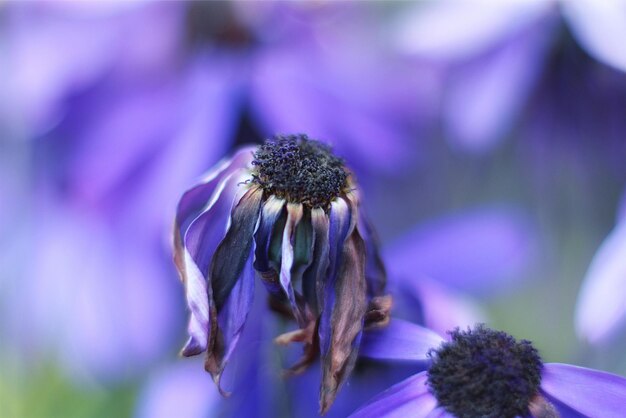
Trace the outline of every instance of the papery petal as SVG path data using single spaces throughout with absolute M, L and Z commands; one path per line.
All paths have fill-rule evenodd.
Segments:
M 253 158 L 254 147 L 246 147 L 236 152 L 231 158 L 222 160 L 213 168 L 208 172 L 203 175 L 199 183 L 188 190 L 183 194 L 178 204 L 175 222 L 184 232 L 186 227 L 200 212 L 206 206 L 210 206 L 211 197 L 213 196 L 221 180 L 232 173 L 236 170 L 249 166 Z
M 311 263 L 304 273 L 303 280 L 303 295 L 309 306 L 313 310 L 312 314 L 316 315 L 324 308 L 319 305 L 318 295 L 321 291 L 328 267 L 329 263 L 329 219 L 323 209 L 314 207 L 311 211 L 311 221 L 313 233 L 313 259 Z
M 578 299 L 575 318 L 577 331 L 580 336 L 595 344 L 604 342 L 611 338 L 624 323 L 626 319 L 626 221 L 621 221 L 604 241 L 593 258 L 581 288 Z
M 296 301 L 295 294 L 291 280 L 292 269 L 294 262 L 294 242 L 296 229 L 303 216 L 303 208 L 302 204 L 294 203 L 287 203 L 287 221 L 283 232 L 280 274 L 280 283 L 291 306 L 292 312 L 297 323 L 302 327 L 306 326 L 302 313 L 299 308 Z
M 623 1 L 615 0 L 596 1 L 592 0 L 578 0 L 562 2 L 562 10 L 576 39 L 587 51 L 592 56 L 602 62 L 620 70 L 626 71 L 626 51 L 621 40 L 626 39 L 626 6 Z
M 436 349 L 444 340 L 441 336 L 431 330 L 409 322 L 393 318 L 388 325 L 383 328 L 371 330 L 364 333 L 359 355 L 365 357 L 384 360 L 398 360 L 421 361 L 427 360 L 429 351 L 434 348 Z
M 548 2 L 541 1 L 511 2 L 474 1 L 467 2 L 446 0 L 441 1 L 416 4 L 404 13 L 397 24 L 393 39 L 398 49 L 403 52 L 433 59 L 460 59 L 477 54 L 544 15 L 551 6 Z
M 360 342 L 364 316 L 367 308 L 365 272 L 365 245 L 355 229 L 356 219 L 349 215 L 347 204 L 336 204 L 343 199 L 339 199 L 331 204 L 330 225 L 330 273 L 325 284 L 322 315 L 319 332 L 322 355 L 323 371 L 320 400 L 322 414 L 330 407 L 341 385 L 349 375 L 354 365 Z M 343 240 L 344 231 L 349 235 Z
M 169 368 L 158 373 L 150 379 L 148 385 L 141 391 L 134 416 L 138 418 L 166 418 L 174 416 L 189 418 L 201 418 L 215 415 L 217 411 L 217 406 L 221 399 L 210 378 L 196 362 L 185 362 Z
M 590 417 L 617 418 L 626 415 L 626 379 L 620 376 L 604 372 L 571 365 L 554 363 L 546 363 L 543 369 L 541 387 L 542 391 L 576 411 Z
M 437 406 L 437 401 L 430 393 L 426 383 L 428 377 L 426 372 L 422 372 L 393 386 L 373 399 L 366 405 L 350 416 L 350 418 L 401 418 L 405 417 L 418 418 L 426 418 Z
M 523 214 L 516 210 L 496 208 L 488 208 L 466 212 L 438 219 L 415 229 L 400 239 L 385 248 L 385 258 L 389 272 L 389 277 L 395 280 L 414 280 L 423 276 L 431 277 L 452 287 L 475 292 L 493 292 L 510 286 L 512 281 L 520 278 L 538 254 L 538 239 L 533 223 Z
M 232 211 L 230 226 L 224 238 L 217 248 L 211 262 L 210 271 L 210 282 L 213 289 L 214 299 L 218 311 L 225 301 L 240 275 L 249 256 L 253 241 L 253 237 L 258 220 L 264 190 L 253 185 L 239 201 Z
M 279 218 L 283 213 L 283 209 L 286 203 L 284 200 L 272 195 L 267 200 L 263 205 L 257 231 L 255 235 L 255 239 L 256 245 L 254 267 L 260 274 L 262 280 L 269 293 L 276 297 L 280 297 L 282 294 L 278 273 L 280 269 L 280 264 L 275 263 L 272 258 L 271 247 L 272 238 L 276 236 L 284 227 L 283 223 L 278 223 Z
M 218 316 L 230 296 L 232 290 L 240 279 L 247 261 L 251 255 L 254 234 L 258 221 L 263 192 L 261 188 L 253 186 L 242 197 L 232 211 L 230 228 L 217 248 L 211 261 L 208 291 L 210 327 L 205 365 L 206 370 L 210 372 L 219 385 L 219 379 L 224 366 L 224 342 L 220 340 L 221 335 L 218 329 Z M 243 287 L 241 296 L 245 301 L 247 289 Z
M 185 292 L 188 306 L 191 312 L 188 328 L 190 337 L 181 354 L 187 356 L 199 354 L 205 350 L 208 342 L 209 324 L 209 305 L 213 302 L 209 300 L 206 273 L 218 245 L 225 235 L 227 222 L 238 186 L 247 176 L 247 170 L 239 169 L 233 173 L 221 179 L 215 189 L 211 199 L 207 204 L 203 211 L 189 226 L 185 234 L 183 247 L 181 243 L 175 240 L 175 260 L 185 287 Z M 182 263 L 179 258 L 182 253 Z M 175 237 L 179 236 L 175 231 Z

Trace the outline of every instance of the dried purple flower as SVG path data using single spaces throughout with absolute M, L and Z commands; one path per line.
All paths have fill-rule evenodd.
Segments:
M 356 183 L 341 159 L 333 155 L 328 147 L 303 135 L 276 136 L 255 149 L 245 149 L 209 173 L 202 182 L 186 192 L 180 200 L 174 230 L 175 262 L 186 288 L 187 301 L 191 314 L 188 330 L 190 337 L 181 353 L 187 357 L 207 351 L 205 367 L 217 384 L 242 332 L 252 301 L 255 271 L 270 294 L 270 304 L 274 310 L 295 319 L 300 329 L 279 336 L 276 341 L 281 344 L 304 342 L 304 358 L 290 369 L 294 374 L 301 371 L 321 353 L 323 371 L 320 398 L 322 414 L 330 407 L 341 385 L 349 375 L 354 365 L 364 327 L 387 323 L 391 299 L 384 295 L 386 276 L 378 252 L 374 234 L 359 210 L 359 198 Z

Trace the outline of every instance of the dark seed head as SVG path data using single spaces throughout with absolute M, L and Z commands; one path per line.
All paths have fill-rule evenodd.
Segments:
M 268 195 L 275 195 L 290 202 L 301 203 L 310 207 L 327 207 L 331 201 L 347 190 L 348 186 L 348 174 L 344 167 L 343 160 L 333 155 L 329 147 L 302 134 L 296 135 L 276 136 L 268 140 L 258 148 L 252 163 L 255 167 L 252 180 L 262 186 Z
M 472 330 L 462 331 L 458 329 L 451 332 L 452 341 L 444 343 L 437 349 L 430 352 L 433 362 L 428 372 L 428 384 L 438 403 L 450 413 L 460 418 L 505 418 L 530 415 L 529 406 L 533 397 L 538 393 L 541 377 L 542 363 L 537 350 L 526 340 L 517 341 L 511 336 L 503 332 L 491 330 L 483 325 L 479 325 Z

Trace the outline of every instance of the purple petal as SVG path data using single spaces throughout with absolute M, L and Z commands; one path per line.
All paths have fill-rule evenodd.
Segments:
M 306 326 L 303 315 L 297 304 L 294 291 L 291 280 L 291 276 L 294 259 L 294 240 L 297 226 L 303 215 L 303 205 L 296 203 L 287 203 L 287 221 L 283 232 L 280 275 L 280 283 L 286 295 L 297 323 L 302 327 Z
M 313 260 L 311 264 L 304 273 L 303 284 L 303 295 L 310 307 L 316 315 L 324 309 L 320 304 L 320 293 L 323 288 L 329 262 L 329 220 L 323 209 L 314 207 L 311 211 L 311 221 L 313 232 L 314 247 L 313 250 Z
M 534 260 L 537 253 L 537 237 L 532 223 L 518 211 L 505 209 L 488 208 L 467 212 L 438 219 L 416 229 L 386 248 L 385 254 L 390 278 L 397 281 L 411 281 L 423 276 L 431 277 L 446 284 L 466 291 L 483 292 L 493 292 L 510 286 L 513 279 L 519 279 Z
M 366 405 L 350 416 L 350 418 L 379 418 L 383 417 L 387 418 L 398 417 L 426 418 L 437 406 L 437 401 L 430 393 L 427 384 L 427 372 L 422 372 L 393 386 L 373 399 Z
M 604 372 L 565 364 L 546 363 L 543 370 L 541 388 L 545 393 L 578 412 L 590 417 L 617 418 L 626 415 L 626 378 Z
M 247 147 L 238 151 L 230 158 L 224 159 L 208 172 L 204 175 L 198 184 L 185 192 L 179 201 L 176 216 L 176 222 L 183 232 L 190 222 L 195 219 L 203 208 L 211 205 L 211 199 L 222 180 L 237 170 L 249 166 L 253 158 L 254 147 Z
M 626 51 L 621 40 L 626 39 L 626 5 L 619 1 L 602 1 L 582 0 L 563 3 L 563 12 L 575 37 L 590 55 L 602 62 L 622 71 L 626 71 Z
M 596 344 L 605 342 L 615 335 L 626 319 L 626 223 L 622 220 L 604 241 L 593 258 L 581 288 L 577 304 L 575 321 L 578 334 L 592 343 Z
M 416 5 L 406 12 L 398 23 L 394 39 L 398 48 L 403 52 L 435 59 L 460 59 L 475 55 L 542 17 L 551 7 L 549 3 L 540 1 L 530 2 L 472 2 L 438 1 Z
M 448 86 L 449 90 L 444 103 L 444 116 L 449 140 L 456 146 L 469 151 L 480 152 L 489 149 L 508 133 L 540 74 L 543 67 L 546 51 L 553 26 L 542 21 L 540 25 L 534 25 L 485 56 L 478 57 L 472 62 L 453 70 Z
M 334 400 L 335 396 L 354 366 L 360 342 L 364 316 L 367 308 L 365 271 L 365 244 L 355 230 L 356 218 L 350 215 L 350 210 L 343 198 L 331 203 L 330 224 L 330 273 L 326 279 L 322 304 L 323 308 L 319 331 L 323 370 L 320 394 L 321 413 L 326 412 Z
M 210 282 L 213 289 L 215 303 L 218 310 L 221 308 L 233 286 L 241 274 L 253 244 L 253 237 L 258 220 L 264 190 L 253 185 L 237 203 L 232 212 L 230 226 L 223 239 L 216 249 L 210 265 Z
M 209 376 L 197 362 L 181 362 L 160 372 L 150 379 L 149 383 L 139 396 L 135 417 L 140 418 L 166 418 L 176 416 L 188 418 L 202 418 L 216 414 L 218 404 L 222 399 Z
M 403 320 L 393 318 L 387 326 L 381 329 L 370 330 L 365 332 L 359 353 L 360 356 L 376 359 L 389 360 L 398 360 L 421 361 L 428 359 L 428 352 L 432 349 L 438 347 L 444 340 L 441 336 L 428 329 Z
M 273 237 L 277 228 L 277 222 L 279 218 L 283 213 L 283 209 L 286 203 L 284 200 L 271 195 L 263 205 L 257 231 L 255 235 L 256 248 L 255 253 L 254 268 L 259 272 L 263 283 L 269 293 L 278 298 L 282 295 L 282 291 L 278 277 L 278 272 L 280 269 L 280 264 L 271 259 L 271 245 Z
M 235 195 L 239 185 L 248 175 L 246 170 L 239 169 L 231 174 L 221 179 L 214 189 L 214 193 L 201 215 L 192 222 L 185 233 L 184 246 L 175 240 L 175 260 L 185 287 L 186 300 L 191 313 L 188 327 L 189 339 L 181 353 L 186 356 L 197 355 L 206 349 L 208 338 L 209 322 L 209 303 L 206 272 L 218 245 L 226 233 L 226 226 Z M 175 239 L 179 236 L 175 231 Z
M 219 343 L 224 345 L 220 348 L 223 352 L 221 368 L 223 369 L 230 358 L 238 342 L 242 332 L 252 305 L 254 294 L 254 288 L 255 272 L 253 266 L 253 252 L 252 250 L 240 278 L 237 281 L 229 294 L 223 307 L 218 313 L 218 323 L 220 332 L 223 338 Z
M 341 254 L 344 242 L 349 231 L 350 223 L 350 211 L 346 202 L 342 199 L 337 199 L 331 203 L 329 227 L 329 270 L 324 282 L 318 285 L 318 299 L 322 308 L 322 313 L 320 319 L 319 332 L 321 353 L 324 355 L 328 352 L 330 345 L 331 322 L 332 308 L 335 302 L 334 289 L 334 285 L 338 275 L 341 261 Z

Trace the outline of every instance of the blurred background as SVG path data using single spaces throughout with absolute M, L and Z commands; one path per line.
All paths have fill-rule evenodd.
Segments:
M 457 319 L 460 326 L 479 317 L 490 325 L 533 341 L 547 361 L 569 362 L 625 375 L 626 239 L 615 234 L 626 211 L 626 49 L 626 3 L 539 1 L 441 1 L 433 2 L 266 1 L 194 2 L 0 2 L 0 417 L 94 417 L 127 416 L 213 416 L 205 398 L 167 388 L 192 384 L 173 368 L 191 366 L 200 373 L 203 366 L 177 357 L 185 338 L 186 311 L 183 292 L 172 262 L 169 234 L 177 199 L 202 173 L 239 146 L 280 133 L 302 132 L 331 144 L 355 172 L 363 190 L 363 203 L 380 236 L 390 277 L 427 284 L 466 303 L 469 317 Z M 592 292 L 600 285 L 612 298 L 604 309 Z M 193 379 L 209 388 L 210 376 L 198 373 Z

